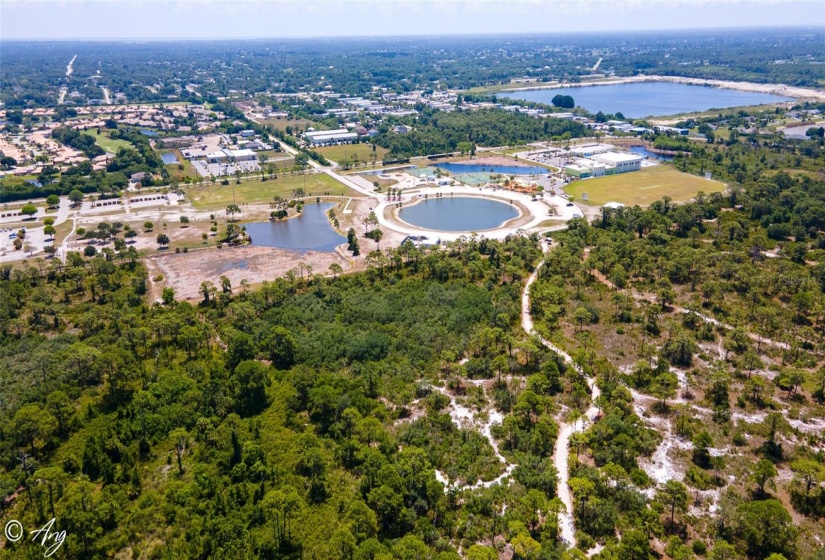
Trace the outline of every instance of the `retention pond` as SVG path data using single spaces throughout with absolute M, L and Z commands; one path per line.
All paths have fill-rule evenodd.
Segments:
M 257 222 L 246 224 L 247 232 L 252 239 L 252 246 L 265 246 L 304 251 L 331 251 L 344 242 L 346 238 L 337 233 L 330 224 L 326 212 L 333 203 L 305 205 L 301 215 L 287 220 L 275 221 Z
M 443 197 L 428 199 L 400 210 L 399 218 L 408 223 L 425 229 L 450 232 L 463 231 L 469 232 L 493 229 L 499 227 L 509 220 L 519 216 L 518 211 L 513 205 L 489 199 L 474 197 Z

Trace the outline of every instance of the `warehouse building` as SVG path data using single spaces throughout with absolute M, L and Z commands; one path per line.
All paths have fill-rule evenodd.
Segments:
M 257 161 L 257 155 L 252 149 L 242 149 L 236 150 L 225 149 L 207 153 L 206 158 L 208 163 L 223 163 L 229 161 L 237 162 L 248 161 Z
M 306 132 L 304 136 L 308 142 L 314 146 L 324 146 L 349 143 L 356 141 L 358 136 L 355 132 L 350 132 L 346 129 L 334 129 L 336 130 L 314 131 Z

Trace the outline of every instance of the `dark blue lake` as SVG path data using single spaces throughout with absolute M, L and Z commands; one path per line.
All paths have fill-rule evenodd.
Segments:
M 472 197 L 444 197 L 440 198 L 431 198 L 400 210 L 399 217 L 406 222 L 419 227 L 433 230 L 448 231 L 481 231 L 498 227 L 508 220 L 518 216 L 518 212 L 513 205 L 488 199 Z
M 791 100 L 789 98 L 770 94 L 668 82 L 644 82 L 638 83 L 561 88 L 498 93 L 498 97 L 506 97 L 550 104 L 553 97 L 558 94 L 572 96 L 577 106 L 582 107 L 593 113 L 600 111 L 608 114 L 620 112 L 627 118 L 640 118 L 648 116 L 660 116 L 727 108 L 772 103 Z
M 508 175 L 519 175 L 542 174 L 550 173 L 548 169 L 536 166 L 514 166 L 492 165 L 484 165 L 444 162 L 446 163 L 437 163 L 433 165 L 454 174 L 473 173 L 490 173 Z
M 346 241 L 346 238 L 338 234 L 332 227 L 325 212 L 334 205 L 332 203 L 305 205 L 300 216 L 286 220 L 270 222 L 258 222 L 246 224 L 247 232 L 251 237 L 253 246 L 265 246 L 304 251 L 332 251 L 337 246 Z

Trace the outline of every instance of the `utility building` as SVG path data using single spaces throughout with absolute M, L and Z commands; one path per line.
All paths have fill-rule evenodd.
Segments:
M 350 132 L 346 129 L 334 129 L 336 130 L 317 131 L 307 132 L 303 135 L 312 146 L 324 146 L 348 143 L 351 143 L 357 140 L 358 136 L 355 132 Z

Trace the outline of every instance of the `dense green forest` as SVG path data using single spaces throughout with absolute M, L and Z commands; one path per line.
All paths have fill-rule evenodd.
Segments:
M 555 434 L 546 387 L 558 385 L 560 361 L 551 352 L 518 348 L 520 283 L 540 255 L 535 238 L 513 238 L 504 243 L 476 239 L 445 253 L 403 248 L 366 273 L 332 280 L 318 276 L 291 282 L 279 279 L 256 291 L 230 296 L 205 286 L 203 303 L 147 307 L 145 270 L 133 250 L 107 251 L 87 261 L 74 255 L 69 266 L 39 261 L 21 270 L 2 269 L 2 458 L 5 507 L 31 525 L 55 515 L 68 532 L 64 557 L 109 557 L 125 549 L 150 556 L 219 558 L 239 555 L 294 557 L 375 557 L 390 551 L 403 558 L 431 549 L 453 558 L 456 545 L 492 538 L 509 527 L 524 538 L 540 538 L 551 551 L 557 548 L 554 528 L 542 529 L 536 521 L 537 510 L 552 498 L 555 475 L 546 458 Z M 533 395 L 526 417 L 506 382 L 496 386 L 497 401 L 504 410 L 514 409 L 514 433 L 507 454 L 521 459 L 515 486 L 463 502 L 436 481 L 433 468 L 442 469 L 456 480 L 492 479 L 502 467 L 490 458 L 490 444 L 473 432 L 457 428 L 444 412 L 445 400 L 430 384 L 461 377 L 455 359 L 467 355 L 474 378 L 491 378 L 501 370 L 534 377 L 547 396 Z M 26 547 L 7 547 L 13 557 L 27 556 Z M 489 514 L 509 503 L 505 519 Z M 414 412 L 420 419 L 404 422 Z
M 598 560 L 649 559 L 654 552 L 681 559 L 822 559 L 815 542 L 825 510 L 825 459 L 820 426 L 825 395 L 822 328 L 825 312 L 822 235 L 815 227 L 797 231 L 794 239 L 773 240 L 759 210 L 767 197 L 781 201 L 789 223 L 803 225 L 806 208 L 822 203 L 822 181 L 806 174 L 764 173 L 726 195 L 701 196 L 691 204 L 607 210 L 592 225 L 577 219 L 555 239 L 530 294 L 538 332 L 571 351 L 574 369 L 519 327 L 522 283 L 541 258 L 538 237 L 513 237 L 503 242 L 467 237 L 442 250 L 404 246 L 373 255 L 367 272 L 334 278 L 294 276 L 233 294 L 204 282 L 200 302 L 146 305 L 147 272 L 133 248 L 106 249 L 90 259 L 72 253 L 67 265 L 39 260 L 0 271 L 3 346 L 0 352 L 2 503 L 6 514 L 34 528 L 54 516 L 68 535 L 62 554 L 68 558 L 146 557 L 429 558 L 497 558 L 500 550 L 519 558 L 573 559 L 599 542 Z M 559 540 L 558 474 L 550 459 L 561 418 L 576 418 L 590 403 L 589 375 L 598 379 L 600 417 L 571 442 L 570 478 L 579 549 L 568 552 Z M 509 484 L 462 488 L 503 475 L 504 465 L 481 432 L 454 423 L 455 403 L 484 414 L 501 413 L 502 421 L 490 430 L 507 463 L 515 465 Z M 672 445 L 669 479 L 660 481 L 656 456 Z M 32 544 L 6 546 L 9 557 L 29 557 Z
M 558 343 L 565 343 L 586 373 L 596 376 L 604 397 L 603 416 L 579 439 L 570 484 L 579 505 L 575 511 L 581 548 L 612 535 L 616 526 L 623 535 L 616 558 L 647 558 L 648 539 L 658 540 L 670 558 L 693 558 L 712 547 L 712 558 L 822 558 L 821 542 L 802 537 L 812 531 L 820 536 L 825 508 L 825 455 L 823 451 L 825 386 L 823 322 L 825 318 L 825 237 L 818 222 L 825 193 L 822 177 L 781 172 L 762 174 L 725 196 L 699 196 L 693 204 L 673 205 L 666 198 L 645 210 L 637 208 L 605 209 L 592 225 L 580 219 L 554 238 L 557 244 L 531 291 L 532 310 L 540 331 Z M 651 436 L 645 435 L 648 426 L 671 443 L 670 455 L 651 459 Z M 658 481 L 651 507 L 665 516 L 663 525 L 651 524 L 643 493 Z
M 563 140 L 580 137 L 587 135 L 586 128 L 580 123 L 568 120 L 548 118 L 540 119 L 521 113 L 492 110 L 443 112 L 422 108 L 422 112 L 414 121 L 415 128 L 406 134 L 392 134 L 388 132 L 389 125 L 385 125 L 386 133 L 376 136 L 376 143 L 389 150 L 392 157 L 408 157 L 444 153 L 457 151 L 459 144 L 466 143 L 483 146 L 501 146 L 523 144 L 543 139 L 550 140 Z
M 147 303 L 150 281 L 139 253 L 120 238 L 120 228 L 98 228 L 117 239 L 88 258 L 71 252 L 66 261 L 34 259 L 0 268 L 0 512 L 34 529 L 53 517 L 68 536 L 59 554 L 66 558 L 197 558 L 488 559 L 495 558 L 580 560 L 588 550 L 594 559 L 824 560 L 825 478 L 825 155 L 821 141 L 752 134 L 713 143 L 686 143 L 671 165 L 728 182 L 728 190 L 678 205 L 665 197 L 646 208 L 603 209 L 593 222 L 577 219 L 548 243 L 534 234 L 493 241 L 471 235 L 443 248 L 399 247 L 369 254 L 366 271 L 334 278 L 293 274 L 252 289 L 202 283 L 200 302 L 175 302 L 173 290 L 164 294 L 165 305 Z M 386 145 L 398 155 L 455 149 L 459 142 L 499 144 L 576 133 L 571 123 L 495 111 L 424 113 L 415 130 Z M 82 164 L 67 171 L 50 188 L 118 191 L 135 165 L 160 165 L 144 136 L 125 130 L 117 133 L 136 147 L 119 151 L 105 174 Z M 571 551 L 560 539 L 560 476 L 551 458 L 561 425 L 579 420 L 594 396 L 587 379 L 596 379 L 598 416 L 571 438 L 569 468 L 577 544 Z M 537 332 L 572 355 L 573 367 L 520 327 L 525 278 L 536 271 L 529 301 Z M 4 542 L 3 558 L 40 556 L 40 545 Z M 459 407 L 477 415 L 473 425 L 459 422 Z M 733 126 L 748 116 L 725 116 Z

